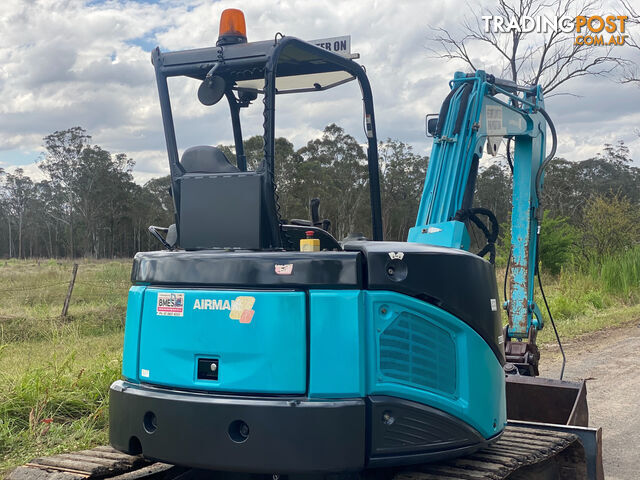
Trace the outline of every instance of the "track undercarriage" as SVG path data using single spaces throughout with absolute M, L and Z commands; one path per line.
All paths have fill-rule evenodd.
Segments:
M 471 455 L 448 461 L 417 465 L 401 468 L 368 470 L 361 473 L 341 473 L 321 476 L 327 480 L 365 479 L 386 480 L 435 480 L 458 479 L 470 480 L 479 479 L 499 480 L 552 479 L 575 480 L 593 478 L 603 478 L 601 458 L 590 458 L 588 442 L 598 440 L 600 430 L 574 428 L 574 433 L 541 428 L 533 424 L 509 425 L 500 439 L 492 445 Z M 295 476 L 238 474 L 191 469 L 152 461 L 139 456 L 131 456 L 118 452 L 110 447 L 98 447 L 94 449 L 35 459 L 9 473 L 8 480 L 72 480 L 89 479 L 132 480 L 136 479 L 181 480 L 242 480 L 250 478 L 257 480 L 295 480 Z M 310 480 L 314 475 L 305 475 L 305 480 Z M 598 471 L 591 472 L 592 467 Z

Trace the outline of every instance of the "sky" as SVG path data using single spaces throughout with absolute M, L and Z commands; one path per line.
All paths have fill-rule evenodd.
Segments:
M 272 39 L 277 32 L 309 40 L 351 34 L 352 51 L 361 54 L 358 62 L 365 66 L 373 89 L 378 139 L 393 138 L 412 145 L 417 153 L 428 155 L 432 143 L 424 134 L 424 114 L 437 112 L 449 89 L 448 83 L 456 70 L 469 70 L 463 63 L 439 58 L 432 52 L 434 28 L 442 27 L 457 33 L 463 20 L 480 11 L 480 4 L 462 0 L 420 1 L 374 0 L 369 1 L 285 0 L 218 1 L 208 0 L 153 1 L 3 0 L 0 13 L 0 167 L 11 172 L 18 166 L 35 179 L 43 178 L 36 163 L 42 154 L 43 136 L 78 125 L 84 127 L 92 137 L 92 142 L 113 153 L 125 153 L 135 160 L 134 177 L 139 183 L 169 173 L 153 69 L 149 52 L 158 45 L 163 52 L 216 45 L 220 13 L 226 8 L 240 8 L 245 12 L 249 41 Z M 559 136 L 558 156 L 573 160 L 588 159 L 601 151 L 604 144 L 623 140 L 630 148 L 635 164 L 640 166 L 640 87 L 618 83 L 616 74 L 607 78 L 586 76 L 567 83 L 561 95 L 548 98 L 545 107 L 554 120 Z M 334 122 L 363 142 L 361 96 L 357 84 L 351 83 L 326 92 L 278 97 L 275 134 L 289 138 L 297 148 L 320 135 L 325 125 Z M 201 144 L 232 144 L 228 108 L 222 103 L 209 108 L 199 104 L 196 97 L 198 83 L 193 80 L 171 80 L 170 85 L 179 149 Z M 242 113 L 244 137 L 261 133 L 261 101 Z M 474 51 L 477 66 L 498 74 L 495 59 L 485 48 Z M 638 52 L 624 45 L 615 51 L 638 63 Z

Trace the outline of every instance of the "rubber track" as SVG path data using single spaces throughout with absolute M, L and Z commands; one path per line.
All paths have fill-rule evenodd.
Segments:
M 471 455 L 448 461 L 409 467 L 395 475 L 392 480 L 449 480 L 453 479 L 468 480 L 484 479 L 489 480 L 500 480 L 507 479 L 512 474 L 528 466 L 537 464 L 553 457 L 579 441 L 577 436 L 569 433 L 534 429 L 512 427 L 508 426 L 499 440 L 492 445 Z
M 468 480 L 505 480 L 513 473 L 524 467 L 542 462 L 558 454 L 579 440 L 576 436 L 568 433 L 534 429 L 527 429 L 508 426 L 499 440 L 492 445 L 471 455 L 449 461 L 408 467 L 396 473 L 391 480 L 449 480 L 453 479 Z M 88 479 L 133 480 L 149 480 L 160 477 L 171 478 L 176 467 L 162 463 L 152 463 L 139 456 L 126 455 L 109 447 L 104 446 L 88 450 L 37 458 L 10 473 L 6 480 L 79 480 Z

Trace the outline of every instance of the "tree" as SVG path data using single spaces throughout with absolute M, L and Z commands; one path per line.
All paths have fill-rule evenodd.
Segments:
M 0 211 L 7 223 L 8 256 L 11 257 L 13 252 L 12 251 L 12 239 L 11 222 L 11 218 L 9 212 L 9 199 L 6 191 L 3 187 L 0 191 Z M 0 181 L 5 174 L 4 169 L 0 167 Z M 2 186 L 2 182 L 0 182 L 0 186 Z
M 293 218 L 310 219 L 309 204 L 312 198 L 321 198 L 320 212 L 322 217 L 331 220 L 332 224 L 330 231 L 337 238 L 342 238 L 351 232 L 359 231 L 366 232 L 370 230 L 366 155 L 358 142 L 337 125 L 331 124 L 325 128 L 321 137 L 310 141 L 303 147 L 296 150 L 292 143 L 281 137 L 275 139 L 275 177 L 278 201 L 282 218 L 288 220 Z M 244 148 L 248 169 L 257 169 L 263 158 L 263 138 L 255 135 L 244 142 Z M 229 159 L 235 158 L 235 149 L 231 146 L 219 146 Z
M 51 258 L 60 256 L 60 250 L 59 239 L 65 228 L 66 223 L 63 218 L 64 214 L 61 208 L 63 202 L 60 193 L 53 189 L 49 181 L 45 180 L 35 184 L 35 200 L 37 221 L 38 225 L 46 227 L 46 232 L 42 232 L 41 235 L 44 239 L 45 247 L 43 250 L 47 256 Z M 34 235 L 39 234 L 36 228 Z
M 321 138 L 310 141 L 296 153 L 302 157 L 297 166 L 295 183 L 292 187 L 292 194 L 299 202 L 305 195 L 305 203 L 308 204 L 311 198 L 320 198 L 322 216 L 331 220 L 332 224 L 331 232 L 336 238 L 341 239 L 353 232 L 362 232 L 370 235 L 370 212 L 367 207 L 369 198 L 366 156 L 362 146 L 339 126 L 332 124 L 325 127 Z
M 33 198 L 34 185 L 31 179 L 24 175 L 23 169 L 17 168 L 14 174 L 7 173 L 5 177 L 5 185 L 8 195 L 6 205 L 8 209 L 9 215 L 13 217 L 17 225 L 18 233 L 17 254 L 18 258 L 23 258 L 23 230 L 25 222 L 25 218 L 30 210 L 29 205 Z
M 511 198 L 512 178 L 510 173 L 505 165 L 500 163 L 495 163 L 481 170 L 478 175 L 476 183 L 476 190 L 474 198 L 474 206 L 488 208 L 495 214 L 499 224 L 507 222 L 511 213 Z
M 127 192 L 133 180 L 131 173 L 134 162 L 123 154 L 112 155 L 95 144 L 95 146 L 86 146 L 81 152 L 75 176 L 75 182 L 71 190 L 76 202 L 76 207 L 85 231 L 85 237 L 84 254 L 98 257 L 101 246 L 101 239 L 100 230 L 111 228 L 105 222 L 105 218 L 112 216 L 115 203 L 121 198 L 123 192 Z
M 304 161 L 292 143 L 282 137 L 276 137 L 275 142 L 275 157 L 274 161 L 276 189 L 281 210 L 281 214 L 284 219 L 299 218 L 305 218 L 309 217 L 308 202 L 305 195 L 301 196 L 300 185 L 300 177 L 304 176 L 304 167 L 300 164 Z M 260 165 L 264 157 L 263 142 L 263 137 L 256 135 L 244 141 L 243 146 L 248 170 L 256 170 Z M 230 160 L 235 158 L 235 146 L 218 145 Z
M 636 28 L 640 28 L 640 10 L 633 6 L 629 0 L 620 0 L 624 11 L 627 16 L 627 29 Z M 633 61 L 624 63 L 625 68 L 622 77 L 622 83 L 631 83 L 640 86 L 640 71 L 637 62 Z M 631 36 L 627 40 L 625 44 L 633 48 L 636 52 L 640 51 L 640 42 Z
M 586 193 L 604 195 L 618 193 L 627 198 L 633 203 L 640 203 L 640 190 L 638 186 L 640 182 L 640 168 L 633 166 L 629 154 L 629 150 L 621 140 L 615 145 L 606 144 L 603 152 L 592 158 L 578 163 L 578 184 L 588 185 L 591 191 Z
M 603 151 L 594 157 L 583 161 L 569 161 L 565 159 L 555 159 L 549 165 L 545 173 L 542 201 L 544 208 L 550 210 L 554 216 L 566 217 L 572 225 L 579 226 L 582 218 L 582 212 L 586 204 L 593 195 L 605 196 L 618 193 L 627 198 L 633 203 L 640 204 L 640 169 L 632 164 L 628 149 L 624 143 L 620 141 L 615 144 L 605 144 Z
M 390 240 L 406 241 L 409 229 L 414 226 L 425 179 L 428 158 L 414 153 L 411 146 L 397 140 L 388 139 L 379 144 L 380 175 L 383 228 L 384 238 Z
M 542 225 L 541 237 L 539 246 L 540 252 L 540 262 L 543 269 L 555 275 L 559 274 L 563 266 L 569 264 L 578 239 L 578 235 L 575 228 L 569 224 L 567 218 L 561 217 L 554 218 L 550 216 L 548 211 L 545 210 Z
M 637 206 L 620 194 L 611 195 L 596 195 L 592 197 L 584 209 L 583 224 L 583 252 L 588 258 L 591 252 L 600 257 L 612 254 L 634 245 L 640 242 L 640 216 Z
M 544 209 L 551 211 L 554 216 L 568 218 L 575 225 L 575 220 L 580 217 L 584 202 L 591 194 L 584 196 L 583 191 L 587 188 L 584 182 L 578 180 L 581 178 L 580 172 L 582 168 L 579 162 L 575 162 L 569 161 L 563 158 L 555 158 L 548 166 L 545 171 L 544 180 L 544 187 L 542 191 L 542 204 Z
M 585 45 L 576 44 L 573 33 L 564 33 L 559 29 L 547 33 L 525 32 L 514 29 L 507 33 L 497 32 L 483 17 L 498 16 L 521 25 L 526 17 L 556 17 L 598 14 L 598 4 L 592 0 L 559 0 L 553 3 L 542 0 L 498 0 L 494 7 L 481 9 L 474 18 L 463 19 L 461 32 L 455 33 L 444 28 L 435 28 L 435 34 L 431 39 L 435 46 L 432 50 L 440 58 L 459 60 L 474 71 L 480 68 L 492 71 L 515 82 L 531 86 L 541 84 L 547 95 L 572 79 L 587 75 L 606 75 L 625 62 L 619 57 L 613 56 L 610 48 L 600 55 L 598 49 Z M 489 52 L 492 56 L 488 63 L 486 59 Z
M 498 244 L 504 244 L 505 240 L 509 235 L 509 228 L 511 213 L 511 200 L 512 178 L 505 164 L 495 163 L 480 170 L 476 180 L 476 190 L 474 196 L 474 207 L 486 208 L 493 212 L 498 222 L 499 227 Z M 470 235 L 472 250 L 479 251 L 484 248 L 487 239 L 482 231 L 471 221 L 467 221 L 466 225 Z M 480 220 L 484 222 L 488 229 L 492 229 L 488 219 L 481 215 Z
M 167 226 L 175 221 L 169 176 L 153 179 L 142 185 L 134 183 L 131 171 L 135 162 L 123 154 L 112 154 L 97 145 L 89 145 L 83 129 L 58 132 L 47 138 L 48 152 L 41 165 L 49 178 L 35 183 L 19 169 L 11 174 L 0 171 L 0 255 L 13 257 L 89 255 L 96 257 L 131 256 L 136 252 L 160 247 L 147 231 L 149 225 Z M 625 143 L 606 144 L 598 155 L 583 161 L 556 160 L 549 165 L 544 178 L 543 201 L 545 216 L 542 226 L 541 259 L 543 268 L 556 272 L 575 250 L 572 244 L 579 243 L 586 257 L 608 254 L 640 241 L 638 210 L 640 203 L 640 168 L 635 167 Z M 276 180 L 283 219 L 309 218 L 309 199 L 321 198 L 321 216 L 332 221 L 331 233 L 339 240 L 356 231 L 370 236 L 370 210 L 367 160 L 362 146 L 338 125 L 328 125 L 320 136 L 298 150 L 285 138 L 276 138 Z M 397 140 L 389 139 L 379 144 L 383 229 L 385 239 L 404 240 L 414 223 L 423 187 L 428 159 L 414 152 L 411 146 Z M 476 184 L 475 205 L 493 210 L 503 228 L 503 241 L 508 238 L 511 191 L 511 175 L 504 164 L 497 163 L 480 170 Z M 250 169 L 259 168 L 263 155 L 262 137 L 256 136 L 246 140 L 244 146 Z M 222 146 L 231 160 L 234 155 L 234 147 Z M 73 222 L 74 247 L 71 251 L 70 222 Z M 482 237 L 472 230 L 470 236 L 480 242 Z M 472 251 L 484 246 L 473 244 Z
M 80 165 L 82 152 L 87 146 L 91 138 L 82 127 L 77 126 L 66 130 L 55 132 L 43 138 L 46 151 L 44 157 L 39 163 L 40 169 L 49 176 L 52 186 L 64 195 L 66 202 L 64 206 L 69 227 L 69 256 L 73 257 L 75 253 L 74 240 L 73 217 L 75 205 L 74 189 L 77 184 L 77 175 Z
M 143 188 L 149 197 L 149 205 L 154 224 L 163 225 L 168 225 L 173 223 L 173 202 L 170 193 L 170 187 L 171 183 L 169 175 L 156 178 L 150 180 L 144 184 Z

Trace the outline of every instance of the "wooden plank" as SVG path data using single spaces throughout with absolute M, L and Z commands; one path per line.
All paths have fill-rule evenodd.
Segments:
M 502 437 L 492 445 L 468 456 L 441 463 L 419 465 L 397 473 L 392 480 L 504 480 L 512 473 L 520 468 L 538 463 L 557 454 L 577 441 L 575 435 L 558 432 L 511 427 L 507 427 Z M 172 468 L 181 473 L 182 468 L 162 463 L 151 464 L 140 456 L 131 456 L 118 451 L 109 446 L 103 446 L 92 449 L 35 459 L 31 463 L 17 469 L 9 475 L 8 480 L 79 480 L 98 477 L 110 480 L 138 480 L 158 478 L 169 473 Z
M 107 474 L 110 468 L 98 464 L 84 461 L 78 461 L 66 459 L 56 455 L 56 456 L 37 458 L 29 462 L 32 464 L 50 467 L 56 467 L 62 470 L 67 470 L 77 472 L 83 472 L 90 475 Z
M 564 440 L 572 437 L 572 434 L 568 434 L 564 432 L 536 432 L 536 434 L 531 434 L 525 429 L 520 429 L 516 430 L 512 430 L 504 434 L 499 440 L 517 437 L 518 438 L 524 437 L 525 438 L 533 438 L 540 439 L 546 441 L 551 441 Z M 534 431 L 534 429 L 530 429 L 528 430 Z
M 530 441 L 533 442 L 556 443 L 567 443 L 571 442 L 575 438 L 563 436 L 549 436 L 527 435 L 523 433 L 513 433 L 504 438 L 510 443 L 517 442 L 526 442 Z
M 109 445 L 104 445 L 106 446 L 99 446 L 92 449 L 91 450 L 91 451 L 95 451 L 111 453 L 116 453 L 125 455 L 127 455 L 115 449 Z
M 34 469 L 46 470 L 67 472 L 76 474 L 81 475 L 87 477 L 91 474 L 83 470 L 79 470 L 69 467 L 64 467 L 52 465 L 47 465 L 31 463 L 27 463 L 25 466 L 30 467 Z
M 173 465 L 158 462 L 146 467 L 141 468 L 137 470 L 118 475 L 114 477 L 110 477 L 109 480 L 136 480 L 154 476 L 164 472 L 168 472 L 170 470 L 176 468 L 180 468 Z
M 526 449 L 516 446 L 508 445 L 504 445 L 499 448 L 491 448 L 484 451 L 500 455 L 502 452 L 506 452 L 511 453 L 525 457 L 531 455 L 532 451 L 530 449 Z
M 120 462 L 108 459 L 98 458 L 92 456 L 80 455 L 74 452 L 75 453 L 68 453 L 55 455 L 55 458 L 77 462 L 81 464 L 92 464 L 97 467 L 104 466 L 110 467 L 116 463 L 122 463 Z
M 93 449 L 91 450 L 83 450 L 72 453 L 75 455 L 79 455 L 88 457 L 93 458 L 106 459 L 118 461 L 132 464 L 142 459 L 140 456 L 133 456 L 125 454 L 118 452 L 116 453 L 100 451 L 100 450 Z
M 515 449 L 522 451 L 526 453 L 533 451 L 537 451 L 541 449 L 548 450 L 553 448 L 557 446 L 557 443 L 545 442 L 532 442 L 532 444 L 528 445 L 523 442 L 523 440 L 518 440 L 511 443 L 505 443 L 491 447 L 487 450 L 501 450 L 506 448 L 514 450 Z M 566 444 L 563 444 L 562 447 L 566 446 Z
M 88 476 L 62 471 L 48 471 L 43 469 L 25 466 L 20 466 L 15 469 L 8 475 L 7 480 L 84 480 Z
M 126 473 L 129 471 L 150 465 L 149 461 L 140 456 L 132 456 L 121 453 L 108 446 L 104 446 L 93 449 L 84 450 L 33 459 L 30 463 L 24 465 L 30 469 L 16 473 L 26 480 L 29 474 L 33 477 L 29 480 L 39 480 L 42 475 L 37 469 L 46 472 L 70 473 L 83 478 L 110 477 Z

